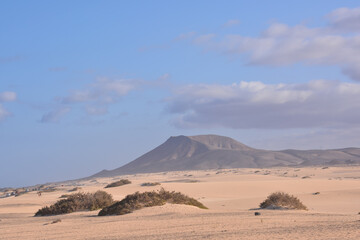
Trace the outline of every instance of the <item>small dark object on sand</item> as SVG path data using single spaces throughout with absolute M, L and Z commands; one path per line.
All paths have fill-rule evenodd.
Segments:
M 255 212 L 254 215 L 257 216 L 261 215 L 261 213 L 259 212 Z
M 321 192 L 317 192 L 313 193 L 313 195 L 319 195 L 320 193 Z
M 61 222 L 61 219 L 57 219 L 53 221 L 52 220 L 51 224 L 55 224 L 56 223 Z

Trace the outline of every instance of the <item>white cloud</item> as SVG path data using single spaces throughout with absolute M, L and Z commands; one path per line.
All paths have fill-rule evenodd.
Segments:
M 350 77 L 350 78 L 358 80 L 360 79 L 360 68 L 356 66 L 347 66 L 349 67 L 344 67 L 344 70 L 343 68 L 342 72 Z
M 122 97 L 141 84 L 141 82 L 137 80 L 111 80 L 104 78 L 96 80 L 93 84 L 82 90 L 75 91 L 68 96 L 62 98 L 61 102 L 66 104 L 71 103 L 89 102 L 106 103 L 110 103 L 116 101 L 120 97 Z
M 339 8 L 330 13 L 327 17 L 330 21 L 331 27 L 344 32 L 349 31 L 359 32 L 360 30 L 360 8 L 355 8 L 351 9 L 347 8 Z
M 332 128 L 348 128 L 354 126 L 360 126 L 360 84 L 320 80 L 316 80 L 303 84 L 265 84 L 261 82 L 243 82 L 230 85 L 216 85 L 202 84 L 185 86 L 175 92 L 173 97 L 168 99 L 168 111 L 177 116 L 172 122 L 177 126 L 183 128 L 197 128 L 220 127 L 244 129 L 268 129 L 313 128 L 319 127 Z
M 17 97 L 16 93 L 14 92 L 1 92 L 0 95 L 0 102 L 8 102 L 15 101 Z
M 360 81 L 360 76 L 359 72 L 360 66 L 360 8 L 352 9 L 342 8 L 334 11 L 327 16 L 329 23 L 326 27 L 310 28 L 304 25 L 291 26 L 281 23 L 275 23 L 271 25 L 257 37 L 250 37 L 237 34 L 227 35 L 221 38 L 219 36 L 215 39 L 213 34 L 207 34 L 194 36 L 193 43 L 200 45 L 209 50 L 214 50 L 227 54 L 245 56 L 248 62 L 252 64 L 280 66 L 288 65 L 298 63 L 338 66 L 342 69 L 344 74 L 348 75 L 352 79 Z

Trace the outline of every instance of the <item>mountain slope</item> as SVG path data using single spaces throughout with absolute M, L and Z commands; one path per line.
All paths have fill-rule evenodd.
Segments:
M 112 171 L 104 170 L 90 177 L 105 177 L 128 174 L 188 170 L 200 170 L 222 168 L 257 168 L 281 166 L 298 166 L 321 165 L 348 164 L 360 164 L 360 149 L 356 148 L 352 148 L 332 150 L 294 150 L 274 151 L 255 149 L 238 142 L 228 137 L 213 135 L 201 135 L 197 136 L 183 136 L 171 137 L 165 142 L 159 146 L 129 163 Z

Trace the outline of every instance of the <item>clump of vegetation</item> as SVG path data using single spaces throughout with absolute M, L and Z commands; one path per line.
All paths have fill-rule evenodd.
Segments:
M 141 186 L 156 186 L 161 184 L 158 182 L 145 182 L 147 183 L 142 183 Z
M 68 191 L 71 192 L 77 191 L 83 189 L 80 187 L 75 187 L 71 189 Z
M 187 196 L 179 192 L 173 192 L 167 191 L 162 188 L 159 192 L 152 191 L 141 193 L 137 192 L 133 194 L 127 196 L 122 200 L 113 204 L 113 205 L 104 208 L 99 212 L 98 216 L 115 215 L 120 215 L 127 214 L 139 209 L 146 207 L 161 206 L 167 203 L 178 204 L 182 204 L 195 206 L 204 209 L 208 209 L 204 205 L 195 199 Z
M 64 194 L 59 197 L 60 198 L 67 198 L 71 195 L 67 194 Z
M 132 182 L 127 179 L 121 179 L 121 180 L 111 183 L 106 186 L 105 187 L 105 188 L 109 188 L 116 187 L 124 185 L 129 184 Z
M 189 183 L 196 183 L 201 181 L 198 180 L 189 180 L 185 182 Z
M 94 210 L 102 208 L 110 205 L 114 202 L 111 195 L 103 191 L 98 191 L 94 193 L 76 193 L 69 195 L 66 199 L 62 199 L 58 201 L 54 204 L 50 206 L 43 207 L 36 212 L 35 216 L 46 216 L 63 214 L 86 210 Z
M 307 210 L 307 207 L 296 197 L 283 192 L 275 192 L 268 196 L 266 200 L 261 203 L 260 204 L 260 208 L 275 209 L 290 209 Z
M 42 185 L 39 187 L 39 191 L 42 192 L 53 192 L 57 190 L 54 186 L 48 186 Z

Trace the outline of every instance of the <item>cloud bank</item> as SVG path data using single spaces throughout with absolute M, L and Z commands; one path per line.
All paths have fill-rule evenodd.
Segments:
M 220 127 L 242 129 L 278 129 L 301 128 L 347 128 L 360 126 L 360 84 L 321 80 L 298 84 L 267 84 L 260 82 L 241 82 L 230 85 L 206 84 L 187 85 L 175 91 L 173 97 L 167 99 L 167 112 L 178 115 L 172 122 L 179 128 L 199 128 Z
M 236 34 L 221 36 L 217 36 L 210 34 L 197 35 L 193 37 L 193 43 L 208 49 L 231 55 L 245 56 L 249 64 L 259 65 L 282 66 L 298 63 L 302 63 L 312 65 L 320 65 L 339 66 L 344 74 L 354 80 L 360 81 L 360 8 L 349 9 L 347 8 L 339 8 L 325 16 L 329 23 L 325 27 L 311 28 L 304 25 L 291 26 L 281 23 L 275 23 L 271 25 L 257 37 L 252 37 Z

